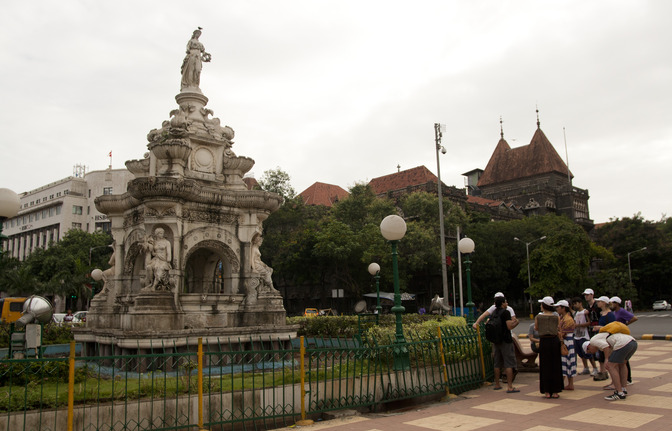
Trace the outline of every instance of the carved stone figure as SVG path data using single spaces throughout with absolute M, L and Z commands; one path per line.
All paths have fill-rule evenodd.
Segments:
M 148 236 L 143 245 L 146 255 L 146 260 L 145 267 L 147 274 L 147 278 L 148 284 L 142 289 L 151 291 L 162 290 L 170 290 L 171 286 L 169 272 L 172 268 L 171 262 L 172 260 L 172 244 L 164 237 L 165 231 L 161 228 L 155 228 L 153 236 Z
M 111 289 L 114 288 L 114 282 L 113 278 L 115 273 L 115 252 L 113 251 L 108 263 L 110 267 L 102 272 L 103 287 L 100 293 L 104 295 L 110 292 Z M 113 250 L 115 250 L 116 242 L 113 242 L 111 246 Z
M 261 254 L 259 249 L 263 241 L 263 239 L 259 234 L 252 239 L 252 270 L 259 275 L 260 285 L 260 291 L 267 291 L 274 290 L 273 286 L 272 277 L 273 269 L 264 263 L 261 259 Z
M 205 51 L 203 44 L 199 40 L 201 33 L 201 27 L 194 31 L 191 38 L 187 44 L 186 50 L 186 54 L 181 67 L 182 80 L 181 81 L 181 90 L 184 90 L 188 88 L 198 88 L 200 84 L 200 76 L 202 68 L 202 62 L 209 62 L 211 59 L 211 55 Z

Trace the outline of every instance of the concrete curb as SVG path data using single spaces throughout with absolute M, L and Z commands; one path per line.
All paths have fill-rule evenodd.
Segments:
M 647 334 L 643 334 L 641 337 L 642 340 L 663 340 L 672 341 L 672 335 L 668 334 L 669 335 L 661 335 Z

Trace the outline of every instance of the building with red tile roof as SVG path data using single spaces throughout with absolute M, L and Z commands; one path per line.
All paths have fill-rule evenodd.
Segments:
M 424 166 L 420 166 L 410 169 L 372 179 L 368 184 L 377 196 L 381 197 L 385 196 L 394 199 L 400 196 L 417 191 L 422 191 L 435 194 L 438 192 L 438 178 Z M 464 208 L 466 201 L 466 196 L 463 190 L 457 188 L 452 186 L 446 186 L 442 181 L 442 189 L 443 195 L 453 202 Z
M 323 205 L 329 207 L 340 200 L 344 199 L 350 194 L 345 190 L 337 185 L 328 184 L 319 182 L 316 182 L 298 195 L 303 198 L 303 202 L 307 205 Z

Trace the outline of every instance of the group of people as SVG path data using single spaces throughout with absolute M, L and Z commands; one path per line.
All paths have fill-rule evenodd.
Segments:
M 638 320 L 636 316 L 621 306 L 622 300 L 618 297 L 601 296 L 596 298 L 593 289 L 586 289 L 583 294 L 587 306 L 584 309 L 584 301 L 577 297 L 568 301 L 563 299 L 556 302 L 550 295 L 539 300 L 541 311 L 530 326 L 529 335 L 532 350 L 539 354 L 539 391 L 548 399 L 559 398 L 559 393 L 564 390 L 574 390 L 574 379 L 577 374 L 592 375 L 594 380 L 605 380 L 611 377 L 611 383 L 603 388 L 615 392 L 605 400 L 624 400 L 627 395 L 627 385 L 632 383 L 629 360 L 638 347 L 634 337 L 607 327 L 611 322 L 620 322 L 626 326 Z M 495 304 L 481 314 L 474 324 L 474 330 L 486 319 L 501 319 L 501 325 L 505 333 L 501 343 L 493 343 L 495 375 L 495 390 L 501 389 L 500 376 L 503 371 L 507 378 L 507 393 L 519 392 L 513 385 L 517 365 L 511 332 L 519 323 L 512 308 L 508 304 L 503 294 L 499 291 L 495 296 Z M 582 359 L 583 370 L 577 373 L 577 357 Z

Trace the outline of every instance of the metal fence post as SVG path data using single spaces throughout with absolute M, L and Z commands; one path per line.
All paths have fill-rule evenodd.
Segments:
M 313 424 L 313 420 L 306 419 L 306 413 L 305 398 L 306 394 L 305 385 L 305 340 L 304 336 L 300 336 L 300 380 L 301 390 L 300 394 L 301 398 L 301 420 L 297 421 L 296 425 L 304 426 Z
M 67 423 L 67 431 L 73 431 L 74 398 L 74 390 L 75 368 L 75 340 L 70 341 L 69 362 L 68 392 L 68 400 Z
M 202 337 L 198 337 L 197 364 L 197 373 L 198 395 L 198 425 L 199 431 L 205 431 L 203 423 L 203 341 Z
M 451 398 L 456 398 L 456 395 L 450 393 L 450 387 L 448 374 L 447 370 L 447 366 L 444 353 L 442 335 L 441 331 L 441 327 L 437 327 L 439 350 L 440 353 L 442 366 L 445 385 L 446 390 L 446 394 L 444 398 L 448 399 Z
M 483 381 L 485 384 L 486 378 L 485 366 L 484 361 L 484 355 L 482 341 L 481 337 L 481 333 L 480 326 L 477 332 L 477 336 L 479 351 L 479 355 L 481 364 L 481 368 Z

